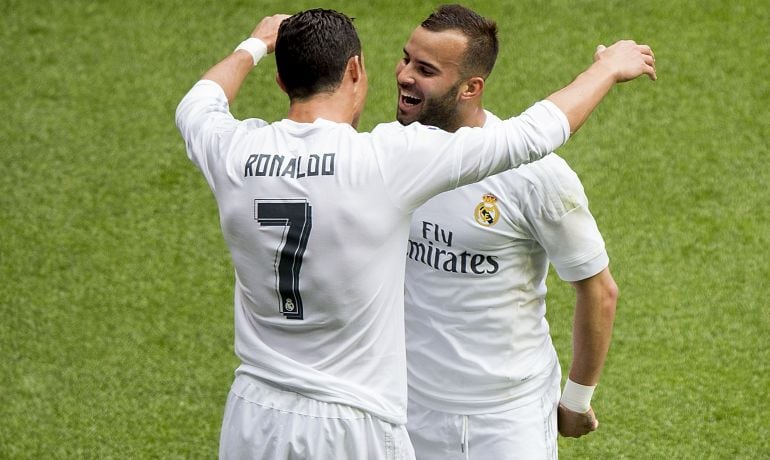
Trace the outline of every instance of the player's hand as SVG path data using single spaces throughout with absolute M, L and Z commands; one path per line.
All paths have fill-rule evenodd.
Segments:
M 562 436 L 578 438 L 598 429 L 599 423 L 592 408 L 586 413 L 580 413 L 569 410 L 561 404 L 559 404 L 557 418 L 558 431 Z
M 623 82 L 632 80 L 642 75 L 647 75 L 652 81 L 657 79 L 654 54 L 652 50 L 648 45 L 638 44 L 631 40 L 624 40 L 615 43 L 609 47 L 599 45 L 594 56 L 594 61 L 607 66 L 613 74 L 616 82 Z
M 290 15 L 282 14 L 276 14 L 276 15 L 265 17 L 260 21 L 252 33 L 251 37 L 260 39 L 262 41 L 267 45 L 267 52 L 271 53 L 274 51 L 279 27 L 282 21 L 290 17 Z

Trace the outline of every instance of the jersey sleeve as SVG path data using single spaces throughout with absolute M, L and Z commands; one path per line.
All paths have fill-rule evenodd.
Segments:
M 530 180 L 531 186 L 528 205 L 523 208 L 525 219 L 533 236 L 545 250 L 550 261 L 560 278 L 569 282 L 579 281 L 595 275 L 608 266 L 609 260 L 604 241 L 595 220 L 588 207 L 588 200 L 578 177 L 562 159 L 554 156 L 528 166 L 524 175 Z
M 453 133 L 415 123 L 405 126 L 395 123 L 378 126 L 372 133 L 379 147 L 380 165 L 385 182 L 392 193 L 394 202 L 406 209 L 415 209 L 436 194 L 464 185 L 476 182 L 495 174 L 541 158 L 565 143 L 569 137 L 569 124 L 567 118 L 556 105 L 546 100 L 537 103 L 519 116 L 500 122 L 489 128 L 474 128 L 464 127 Z
M 226 152 L 233 133 L 240 122 L 234 118 L 229 110 L 229 105 L 223 89 L 215 82 L 208 80 L 201 80 L 194 85 L 181 101 L 176 110 L 176 125 L 185 142 L 188 156 L 204 175 L 210 186 L 214 189 L 213 169 L 221 163 L 215 160 Z

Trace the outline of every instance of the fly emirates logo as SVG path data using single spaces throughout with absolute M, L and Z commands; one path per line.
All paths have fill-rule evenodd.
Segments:
M 425 264 L 437 270 L 456 273 L 482 275 L 495 273 L 500 269 L 497 260 L 497 256 L 471 253 L 465 250 L 460 251 L 452 248 L 452 232 L 430 222 L 422 221 L 421 226 L 421 237 L 420 241 L 409 240 L 407 256 L 411 260 Z

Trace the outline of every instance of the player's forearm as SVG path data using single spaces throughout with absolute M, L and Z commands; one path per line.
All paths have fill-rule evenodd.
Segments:
M 235 99 L 241 86 L 246 78 L 249 72 L 254 66 L 254 62 L 252 56 L 248 53 L 241 50 L 232 53 L 206 72 L 201 79 L 214 81 L 223 89 L 227 98 L 230 103 Z
M 569 379 L 582 385 L 592 386 L 598 383 L 610 346 L 618 294 L 618 289 L 608 270 L 604 271 L 592 278 L 575 283 L 577 297 L 573 323 L 573 359 L 569 374 Z
M 236 50 L 204 74 L 202 79 L 212 80 L 222 87 L 229 103 L 233 101 L 249 72 L 265 54 L 271 54 L 274 50 L 278 32 L 281 22 L 290 16 L 283 14 L 276 14 L 262 19 L 251 34 L 250 38 L 241 43 Z
M 570 133 L 575 133 L 583 124 L 592 112 L 599 104 L 616 82 L 613 70 L 601 62 L 596 62 L 582 73 L 570 84 L 564 88 L 552 94 L 547 98 L 563 111 L 569 121 Z

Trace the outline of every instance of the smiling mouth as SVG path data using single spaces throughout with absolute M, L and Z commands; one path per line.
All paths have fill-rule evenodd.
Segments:
M 422 101 L 422 99 L 412 96 L 404 94 L 401 94 L 401 99 L 404 105 L 410 106 L 414 106 L 419 105 Z

